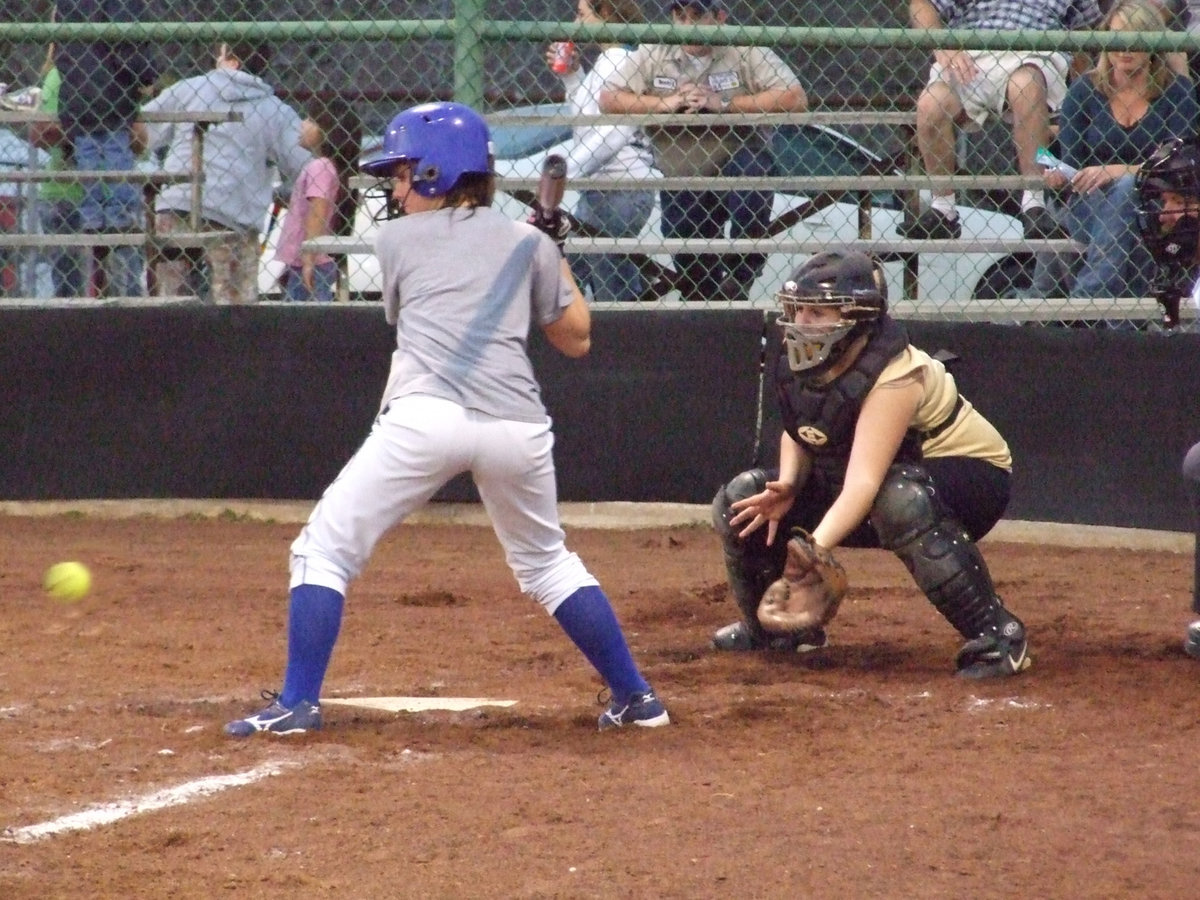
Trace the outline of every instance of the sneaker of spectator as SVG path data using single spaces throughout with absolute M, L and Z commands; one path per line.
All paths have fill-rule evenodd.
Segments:
M 42 91 L 41 87 L 27 87 L 12 91 L 7 90 L 9 85 L 5 84 L 0 91 L 0 106 L 11 111 L 32 111 L 38 109 L 41 103 Z
M 915 218 L 908 218 L 898 226 L 897 233 L 902 237 L 915 240 L 954 240 L 961 237 L 961 222 L 957 213 L 951 215 L 930 207 Z
M 1067 237 L 1066 232 L 1051 213 L 1044 207 L 1034 207 L 1021 212 L 1019 218 L 1022 224 L 1024 238 L 1028 240 L 1047 239 L 1062 239 Z

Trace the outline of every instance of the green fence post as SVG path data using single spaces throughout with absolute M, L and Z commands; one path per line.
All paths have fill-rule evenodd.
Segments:
M 484 45 L 481 35 L 481 26 L 485 19 L 485 0 L 455 0 L 454 75 L 454 99 L 482 111 L 484 100 Z

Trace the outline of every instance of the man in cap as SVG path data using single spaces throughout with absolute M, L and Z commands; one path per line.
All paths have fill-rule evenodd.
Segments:
M 770 127 L 722 124 L 723 114 L 802 112 L 807 109 L 807 95 L 791 68 L 776 53 L 763 47 L 691 44 L 679 45 L 640 45 L 616 70 L 600 94 L 601 112 L 620 114 L 673 113 L 696 117 L 696 124 L 647 127 L 659 170 L 667 177 L 761 177 L 773 174 Z M 730 238 L 764 237 L 772 216 L 773 192 L 766 191 L 688 189 L 660 191 L 662 231 L 665 238 L 722 238 L 727 224 Z M 673 256 L 683 300 L 743 300 L 766 262 L 763 254 L 727 255 L 686 253 Z M 666 0 L 675 26 L 717 26 L 725 24 L 727 15 L 721 0 Z

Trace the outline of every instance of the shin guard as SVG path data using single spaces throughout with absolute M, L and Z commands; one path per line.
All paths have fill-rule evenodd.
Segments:
M 901 559 L 919 587 L 935 607 L 963 637 L 969 640 L 997 632 L 1012 616 L 1004 611 L 980 551 L 959 523 L 947 512 L 938 499 L 930 476 L 923 467 L 913 464 L 896 464 L 889 469 L 871 511 L 871 520 L 883 547 L 892 551 Z
M 764 490 L 768 479 L 767 473 L 760 468 L 739 474 L 717 493 L 712 505 L 713 525 L 722 542 L 725 565 L 731 591 L 753 644 L 765 644 L 770 638 L 758 622 L 757 611 L 761 599 L 767 587 L 782 575 L 786 557 L 786 541 L 780 540 L 772 548 L 765 544 L 765 527 L 743 541 L 729 522 L 733 514 L 732 503 Z

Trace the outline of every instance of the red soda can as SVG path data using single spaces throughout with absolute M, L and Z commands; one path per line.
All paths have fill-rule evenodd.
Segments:
M 568 41 L 555 43 L 554 57 L 551 64 L 551 70 L 558 74 L 565 74 L 572 68 L 575 52 L 575 43 Z

